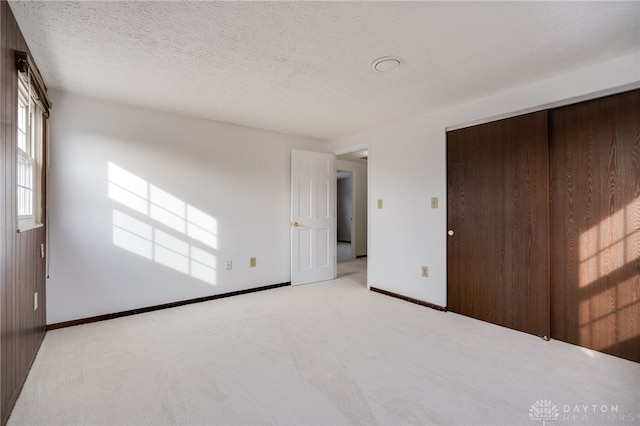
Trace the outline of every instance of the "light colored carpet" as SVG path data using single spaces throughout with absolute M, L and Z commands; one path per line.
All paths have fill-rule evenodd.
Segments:
M 457 315 L 440 312 L 365 290 L 365 258 L 340 264 L 338 280 L 295 287 L 288 287 L 48 332 L 10 419 L 8 425 L 162 425 L 166 424 L 217 425 L 281 424 L 286 425 L 519 424 L 636 424 L 640 423 L 640 364 L 598 353 L 556 341 L 545 342 L 539 338 Z M 551 404 L 549 411 L 540 411 L 546 400 Z

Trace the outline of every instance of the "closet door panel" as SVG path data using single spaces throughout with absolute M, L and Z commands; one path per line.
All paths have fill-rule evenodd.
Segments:
M 552 337 L 564 341 L 640 362 L 640 90 L 555 109 L 550 112 L 551 225 L 551 245 Z
M 448 307 L 454 312 L 536 335 L 548 336 L 550 331 L 549 270 L 549 214 L 548 207 L 549 187 L 547 111 L 522 116 L 449 132 L 447 136 L 448 226 L 453 233 L 447 237 Z

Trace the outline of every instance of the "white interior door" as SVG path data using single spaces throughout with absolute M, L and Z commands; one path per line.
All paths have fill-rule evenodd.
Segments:
M 291 240 L 292 266 L 291 279 L 292 285 L 302 284 L 332 279 L 336 278 L 336 246 L 337 242 L 336 225 L 336 183 L 335 156 L 331 154 L 312 152 L 297 150 L 292 150 L 291 177 L 292 187 L 291 198 Z

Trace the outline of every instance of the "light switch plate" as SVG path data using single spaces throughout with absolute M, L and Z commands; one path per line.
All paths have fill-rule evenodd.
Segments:
M 377 207 L 378 209 L 382 209 L 383 207 L 383 201 L 382 199 L 378 199 L 377 202 Z
M 431 208 L 436 209 L 438 208 L 438 197 L 431 197 Z

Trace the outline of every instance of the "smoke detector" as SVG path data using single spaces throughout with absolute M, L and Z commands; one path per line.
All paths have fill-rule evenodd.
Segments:
M 372 69 L 378 72 L 387 72 L 392 71 L 400 67 L 404 62 L 402 58 L 395 56 L 385 56 L 374 60 L 371 64 Z

